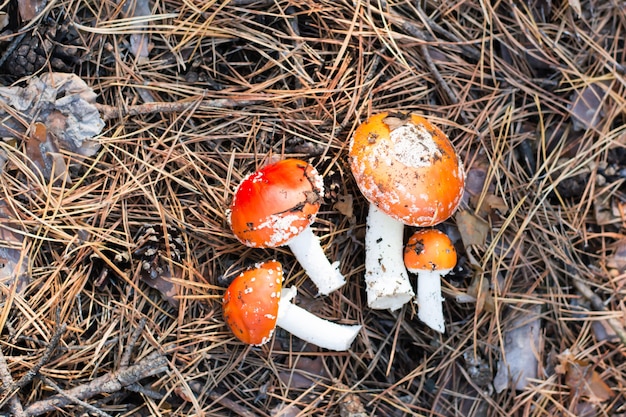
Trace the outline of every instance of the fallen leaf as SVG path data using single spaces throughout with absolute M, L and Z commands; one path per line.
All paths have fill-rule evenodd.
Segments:
M 519 316 L 505 322 L 505 328 L 503 334 L 503 356 L 498 362 L 496 375 L 493 382 L 495 390 L 499 393 L 506 389 L 510 386 L 516 390 L 523 390 L 527 385 L 530 379 L 537 378 L 538 359 L 537 354 L 540 344 L 541 322 L 540 317 L 541 305 L 524 306 Z
M 146 62 L 149 55 L 150 44 L 149 44 L 150 34 L 142 28 L 145 26 L 145 17 L 152 15 L 150 5 L 148 0 L 131 0 L 123 2 L 123 10 L 126 17 L 130 18 L 135 29 L 130 36 L 130 52 L 141 62 Z
M 467 294 L 475 299 L 476 305 L 475 310 L 478 315 L 484 310 L 492 313 L 495 312 L 495 307 L 492 295 L 489 289 L 489 283 L 488 279 L 478 274 L 475 274 L 467 290 Z
M 36 16 L 43 11 L 47 3 L 47 0 L 18 0 L 18 8 L 21 19 L 25 22 L 32 20 Z
M 31 128 L 29 136 L 25 140 L 25 150 L 26 154 L 29 158 L 31 164 L 37 171 L 41 172 L 46 179 L 50 179 L 54 182 L 59 181 L 63 183 L 71 184 L 71 180 L 68 167 L 63 156 L 59 152 L 54 140 L 43 123 L 37 122 Z
M 598 128 L 601 121 L 605 114 L 604 109 L 604 103 L 605 99 L 608 95 L 607 87 L 603 86 L 599 83 L 592 83 L 580 90 L 576 90 L 570 97 L 571 103 L 569 108 L 573 123 L 574 130 L 586 130 Z M 573 2 L 570 0 L 570 6 Z M 580 3 L 577 7 L 580 8 Z
M 92 156 L 99 150 L 100 145 L 94 138 L 104 129 L 104 123 L 97 109 L 94 104 L 97 97 L 93 90 L 80 78 L 76 74 L 54 73 L 46 73 L 38 77 L 31 77 L 25 87 L 16 86 L 12 87 L 0 87 L 0 109 L 5 106 L 13 108 L 8 112 L 0 110 L 0 117 L 3 121 L 0 125 L 0 137 L 18 137 L 26 133 L 25 126 L 32 126 L 36 123 L 41 123 L 46 129 L 46 135 L 50 136 L 50 140 L 56 147 L 58 152 L 66 151 L 83 156 Z M 44 140 L 40 132 L 36 132 L 37 140 Z M 16 111 L 20 113 L 18 120 L 11 115 Z M 49 151 L 56 152 L 47 148 L 44 152 Z
M 484 247 L 489 230 L 489 224 L 484 220 L 473 214 L 467 210 L 461 210 L 456 213 L 455 218 L 458 229 L 465 247 L 468 247 L 475 244 L 478 247 Z
M 615 248 L 613 252 L 607 261 L 607 267 L 611 269 L 616 269 L 620 274 L 626 272 L 626 238 L 623 238 L 615 244 Z
M 305 357 L 300 357 L 297 360 L 293 368 L 289 371 L 282 371 L 278 372 L 278 376 L 284 385 L 292 388 L 305 389 L 309 388 L 316 383 L 315 381 L 319 378 L 325 377 L 326 375 L 322 358 L 320 356 L 313 359 Z
M 609 386 L 602 379 L 599 374 L 594 370 L 592 365 L 588 361 L 577 359 L 568 349 L 564 353 L 558 356 L 560 363 L 555 369 L 559 374 L 565 374 L 565 383 L 570 389 L 572 395 L 586 398 L 591 402 L 603 402 L 612 398 L 614 394 Z

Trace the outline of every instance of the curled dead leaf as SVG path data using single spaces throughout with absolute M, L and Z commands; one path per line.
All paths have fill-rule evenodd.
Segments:
M 600 374 L 593 369 L 593 365 L 589 362 L 585 360 L 578 359 L 568 350 L 558 356 L 559 363 L 555 368 L 556 372 L 565 375 L 565 383 L 570 389 L 573 396 L 586 398 L 591 402 L 603 402 L 608 400 L 614 396 L 614 394 L 606 382 L 601 378 Z
M 468 247 L 475 244 L 478 247 L 484 247 L 489 231 L 489 224 L 484 220 L 467 210 L 461 210 L 456 213 L 455 218 L 458 229 L 465 247 Z

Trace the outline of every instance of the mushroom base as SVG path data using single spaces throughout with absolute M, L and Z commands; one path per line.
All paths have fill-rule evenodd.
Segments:
M 367 227 L 365 241 L 366 252 L 365 267 L 365 278 L 368 306 L 373 309 L 389 309 L 393 311 L 399 309 L 415 295 L 408 277 L 403 258 L 403 238 L 404 224 L 388 216 L 374 205 L 370 204 L 367 222 Z
M 416 302 L 418 305 L 418 318 L 432 329 L 443 334 L 445 331 L 445 322 L 443 314 L 443 299 L 441 293 L 441 277 L 447 274 L 450 270 L 438 271 L 416 270 L 418 277 L 417 286 L 417 297 Z

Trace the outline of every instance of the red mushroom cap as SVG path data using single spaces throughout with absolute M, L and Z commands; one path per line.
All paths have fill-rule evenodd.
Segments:
M 287 159 L 266 166 L 258 171 L 247 176 L 237 188 L 228 213 L 228 220 L 235 236 L 244 244 L 251 247 L 273 247 L 282 246 L 301 232 L 313 222 L 320 206 L 323 194 L 323 180 L 314 167 L 306 162 L 295 159 Z
M 447 235 L 439 230 L 433 229 L 423 229 L 416 232 L 410 237 L 404 250 L 404 260 L 406 268 L 409 272 L 416 273 L 420 271 L 448 271 L 455 267 L 457 260 L 457 254 L 455 248 Z
M 283 278 L 283 272 L 282 265 L 276 261 L 271 261 L 258 264 L 253 268 L 246 270 L 233 280 L 227 289 L 223 297 L 223 316 L 226 323 L 237 338 L 246 344 L 261 345 L 267 342 L 270 338 L 276 325 L 278 310 Z
M 462 163 L 449 139 L 442 131 L 421 116 L 396 113 L 381 113 L 371 117 L 357 128 L 351 141 L 350 152 L 351 169 L 361 191 L 368 200 L 389 216 L 406 224 L 423 227 L 437 224 L 449 218 L 459 205 L 464 190 L 465 172 Z

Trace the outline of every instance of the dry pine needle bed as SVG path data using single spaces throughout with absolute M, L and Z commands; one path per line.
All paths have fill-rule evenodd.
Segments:
M 626 9 L 617 0 L 430 1 L 325 1 L 241 0 L 201 2 L 17 0 L 0 8 L 0 136 L 0 291 L 0 411 L 1 415 L 200 416 L 615 416 L 626 415 L 625 307 L 626 261 Z M 464 162 L 467 178 L 461 209 L 437 228 L 451 236 L 459 254 L 456 267 L 442 279 L 446 333 L 435 332 L 419 321 L 413 302 L 394 312 L 368 308 L 363 284 L 367 204 L 351 174 L 348 156 L 350 139 L 359 123 L 381 110 L 422 114 L 449 136 Z M 313 228 L 328 259 L 340 262 L 347 285 L 321 298 L 288 247 L 261 249 L 244 247 L 230 231 L 225 213 L 242 178 L 266 163 L 294 157 L 312 164 L 324 178 L 323 203 Z M 349 351 L 322 350 L 280 330 L 261 348 L 242 344 L 231 334 L 222 317 L 222 296 L 228 283 L 245 268 L 272 258 L 282 262 L 287 285 L 298 287 L 297 306 L 339 324 L 363 326 Z

